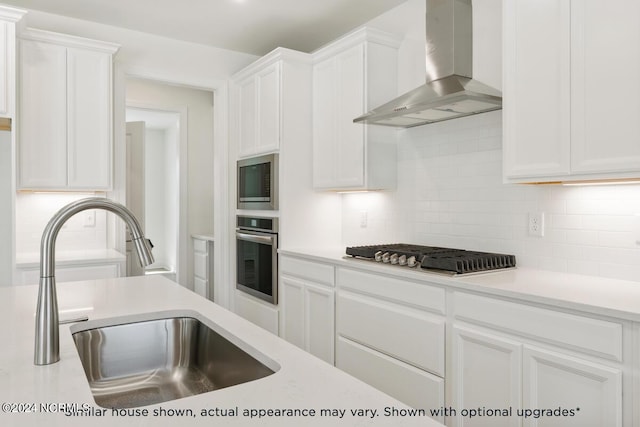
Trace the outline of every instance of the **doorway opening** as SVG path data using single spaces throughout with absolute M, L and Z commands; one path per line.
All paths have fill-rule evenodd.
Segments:
M 224 128 L 214 126 L 214 114 L 224 112 L 214 108 L 214 96 L 221 96 L 209 89 L 123 74 L 125 110 L 122 118 L 126 121 L 144 122 L 151 132 L 143 130 L 144 152 L 136 154 L 141 160 L 136 160 L 144 165 L 144 158 L 151 159 L 149 169 L 156 170 L 155 178 L 145 177 L 138 167 L 137 174 L 128 170 L 133 157 L 129 156 L 129 144 L 132 134 L 127 130 L 126 140 L 122 144 L 121 168 L 125 172 L 121 186 L 124 191 L 121 197 L 135 214 L 147 220 L 150 228 L 146 234 L 155 246 L 154 253 L 160 254 L 151 270 L 133 272 L 132 275 L 151 274 L 164 274 L 186 288 L 194 290 L 194 273 L 195 257 L 191 235 L 202 235 L 213 236 L 214 226 L 214 197 L 219 179 L 213 175 L 221 172 L 213 167 L 215 158 L 214 151 L 220 148 L 218 144 L 214 144 L 214 133 L 218 140 L 225 140 Z M 149 201 L 144 187 L 161 183 L 163 197 Z M 155 157 L 148 152 L 158 146 L 154 141 L 164 141 L 164 146 L 176 148 L 162 156 L 167 162 L 160 160 L 158 152 Z M 208 278 L 207 295 L 214 295 L 213 281 Z M 127 262 L 127 270 L 137 268 L 135 256 L 131 262 Z M 129 188 L 133 183 L 142 189 L 137 194 Z M 161 172 L 158 167 L 161 163 L 173 165 Z M 153 222 L 163 224 L 157 232 L 153 231 Z M 175 132 L 179 140 L 175 143 L 168 143 Z M 168 252 L 160 248 L 161 244 L 167 248 Z M 125 247 L 124 242 L 120 241 L 119 247 Z M 166 216 L 162 222 L 159 214 Z M 139 211 L 135 204 L 142 204 Z M 179 117 L 177 126 L 174 120 Z
M 127 134 L 127 177 L 127 204 L 141 219 L 146 235 L 152 242 L 155 262 L 143 269 L 135 262 L 127 262 L 127 275 L 161 274 L 175 282 L 178 268 L 178 258 L 179 202 L 180 198 L 179 187 L 179 157 L 181 117 L 179 113 L 148 108 L 140 108 L 128 106 L 126 110 Z M 127 258 L 130 252 L 127 248 Z

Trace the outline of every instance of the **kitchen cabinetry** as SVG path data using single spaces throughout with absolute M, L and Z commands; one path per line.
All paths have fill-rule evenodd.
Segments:
M 353 119 L 397 96 L 397 49 L 400 41 L 391 35 L 368 28 L 363 28 L 313 53 L 314 60 L 313 77 L 313 184 L 315 189 L 338 190 L 392 189 L 396 186 L 396 129 L 380 126 L 371 126 L 353 123 Z
M 516 0 L 503 2 L 504 10 L 504 170 L 505 180 L 511 182 L 544 182 L 582 180 L 638 178 L 640 174 L 640 127 L 637 122 L 640 111 L 640 82 L 615 74 L 617 69 L 625 75 L 640 74 L 640 27 L 636 24 L 640 13 L 640 4 L 633 0 L 617 0 L 605 3 L 591 0 L 557 1 Z M 603 22 L 616 23 L 603 26 Z
M 0 117 L 13 118 L 15 113 L 15 103 L 16 39 L 16 24 L 27 12 L 22 10 L 4 6 L 0 6 Z
M 18 186 L 22 189 L 67 190 L 107 190 L 111 188 L 112 165 L 112 57 L 118 47 L 113 44 L 38 30 L 28 29 L 21 34 L 20 49 L 20 58 L 18 150 Z
M 335 302 L 334 279 L 334 267 L 330 265 L 287 256 L 281 256 L 279 261 L 280 275 L 280 336 L 286 340 L 333 365 L 334 361 L 334 308 Z
M 444 404 L 445 343 L 445 289 L 387 276 L 369 273 L 347 268 L 337 267 L 336 331 L 336 366 L 413 407 L 426 409 L 441 408 Z
M 212 280 L 213 274 L 213 241 L 209 239 L 193 236 L 194 258 L 194 292 L 213 301 L 214 299 L 214 288 Z
M 246 157 L 254 155 L 275 152 L 279 150 L 283 133 L 283 118 L 286 110 L 297 108 L 295 102 L 291 102 L 291 95 L 298 93 L 298 85 L 308 85 L 308 71 L 304 70 L 310 67 L 310 57 L 306 54 L 286 49 L 278 48 L 233 76 L 232 80 L 236 91 L 237 109 L 238 157 Z M 296 102 L 305 102 L 304 99 Z
M 622 379 L 624 370 L 631 371 L 624 363 L 622 339 L 626 324 L 473 295 L 453 292 L 452 362 L 449 379 L 453 408 L 513 408 L 514 414 L 509 417 L 492 417 L 484 419 L 452 418 L 454 426 L 492 425 L 497 426 L 542 425 L 554 425 L 562 418 L 562 425 L 575 426 L 623 426 L 623 398 Z M 562 415 L 537 419 L 516 417 L 515 410 L 535 408 L 570 411 Z
M 453 396 L 452 400 L 455 408 L 520 408 L 522 389 L 521 371 L 522 361 L 522 352 L 520 344 L 510 339 L 475 330 L 470 328 L 455 326 L 452 333 L 453 350 L 452 371 L 450 378 Z M 515 417 L 504 418 L 498 417 L 491 417 L 488 425 L 497 427 L 504 426 L 521 426 L 520 420 Z M 457 419 L 457 425 L 475 425 L 476 420 Z

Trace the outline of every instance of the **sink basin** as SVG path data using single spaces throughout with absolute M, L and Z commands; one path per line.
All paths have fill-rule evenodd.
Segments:
M 218 333 L 201 321 L 192 316 L 165 318 L 104 326 L 75 332 L 73 338 L 95 401 L 100 406 L 106 408 L 129 408 L 159 403 L 212 391 L 256 380 L 273 374 L 279 367 L 240 340 L 222 330 Z M 271 368 L 255 358 L 250 352 L 262 358 Z M 230 339 L 225 338 L 221 333 L 225 333 Z

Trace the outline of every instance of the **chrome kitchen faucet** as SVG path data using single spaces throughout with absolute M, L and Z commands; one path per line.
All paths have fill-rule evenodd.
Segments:
M 114 213 L 124 220 L 128 227 L 140 262 L 142 266 L 150 265 L 154 260 L 149 243 L 144 236 L 139 223 L 130 210 L 120 204 L 105 198 L 87 198 L 66 205 L 53 216 L 47 225 L 42 236 L 40 252 L 40 272 L 39 291 L 36 315 L 34 365 L 45 365 L 59 362 L 59 325 L 57 296 L 55 282 L 55 243 L 59 231 L 67 220 L 77 213 L 89 209 L 102 209 Z

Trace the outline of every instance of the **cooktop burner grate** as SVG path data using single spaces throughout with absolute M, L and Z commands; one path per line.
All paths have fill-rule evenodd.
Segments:
M 444 270 L 458 274 L 464 274 L 482 272 L 516 267 L 516 259 L 514 255 L 499 254 L 438 247 L 403 244 L 386 244 L 380 245 L 346 247 L 346 253 L 351 256 L 396 264 L 399 257 L 409 258 L 413 256 L 422 269 Z M 405 265 L 403 260 L 399 265 Z

